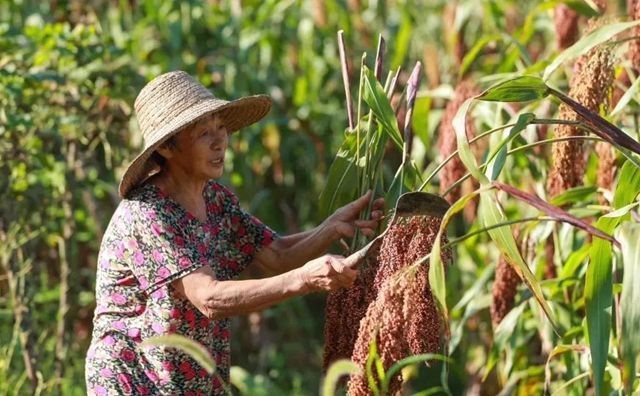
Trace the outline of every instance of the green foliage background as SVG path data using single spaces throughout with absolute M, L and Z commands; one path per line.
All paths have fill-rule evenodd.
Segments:
M 142 145 L 131 107 L 137 93 L 149 79 L 169 70 L 182 69 L 194 75 L 217 96 L 227 99 L 265 92 L 274 98 L 274 109 L 263 122 L 232 137 L 229 153 L 230 163 L 223 182 L 234 189 L 246 208 L 282 234 L 297 232 L 320 224 L 318 201 L 331 162 L 344 139 L 347 117 L 335 32 L 344 29 L 354 78 L 359 70 L 359 55 L 367 50 L 370 68 L 379 32 L 387 39 L 385 70 L 403 67 L 402 86 L 416 60 L 423 62 L 425 72 L 414 116 L 413 159 L 426 175 L 442 160 L 435 145 L 441 113 L 462 75 L 473 75 L 483 88 L 512 74 L 541 73 L 556 53 L 550 11 L 559 1 L 462 1 L 378 0 L 189 1 L 133 0 L 53 1 L 49 2 L 0 0 L 0 275 L 0 394 L 84 394 L 84 357 L 90 336 L 94 297 L 95 263 L 101 237 L 118 200 L 116 188 L 123 170 Z M 576 274 L 542 284 L 564 332 L 564 338 L 558 341 L 526 289 L 520 291 L 518 308 L 505 320 L 513 326 L 493 330 L 488 312 L 491 295 L 491 275 L 499 254 L 485 235 L 471 238 L 457 248 L 456 264 L 447 273 L 447 297 L 456 344 L 449 376 L 450 390 L 456 395 L 479 384 L 487 360 L 499 364 L 482 389 L 492 395 L 502 388 L 523 394 L 541 393 L 548 348 L 563 354 L 552 367 L 557 387 L 589 369 L 584 360 L 583 294 L 565 295 L 560 284 L 583 284 L 589 242 L 573 229 L 562 227 L 558 269 L 571 265 Z M 234 319 L 233 352 L 234 375 L 246 395 L 317 394 L 320 387 L 325 295 L 314 295 L 286 302 L 262 313 Z M 546 159 L 523 155 L 514 156 L 500 179 L 543 193 Z M 513 110 L 487 103 L 474 113 L 484 131 L 507 123 Z M 440 384 L 440 365 L 429 369 L 416 364 L 410 372 L 412 390 Z M 553 230 L 543 223 L 530 231 L 538 242 L 528 257 L 534 273 L 542 278 L 542 242 Z M 568 200 L 587 216 L 594 216 L 595 188 L 579 191 Z M 564 64 L 551 83 L 565 90 L 571 64 Z M 619 123 L 629 128 L 636 107 L 637 92 Z M 513 204 L 506 207 L 507 216 L 524 218 L 531 209 Z M 582 394 L 593 382 L 584 375 L 567 392 Z M 396 170 L 401 154 L 391 149 L 386 158 L 390 169 Z M 456 221 L 451 232 L 461 234 L 479 226 Z M 458 66 L 454 52 L 463 42 L 468 54 Z M 624 0 L 609 4 L 611 14 L 625 13 Z M 593 187 L 596 177 L 593 157 L 585 179 Z M 620 374 L 608 369 L 609 388 L 615 388 Z M 589 15 L 588 3 L 579 2 L 582 10 Z M 574 348 L 552 349 L 566 343 Z M 437 179 L 427 189 L 437 190 Z M 263 276 L 254 269 L 248 276 Z

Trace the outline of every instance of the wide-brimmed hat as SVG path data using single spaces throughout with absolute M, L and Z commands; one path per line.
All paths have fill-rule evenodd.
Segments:
M 134 107 L 144 143 L 144 148 L 124 172 L 119 188 L 119 194 L 122 199 L 135 187 L 150 176 L 152 172 L 158 168 L 158 164 L 153 160 L 152 154 L 159 146 L 172 136 L 206 116 L 216 113 L 221 116 L 229 134 L 260 120 L 270 111 L 271 101 L 268 95 L 256 95 L 228 101 L 217 98 L 194 78 L 184 71 L 174 71 L 159 76 L 148 83 L 141 91 L 135 101 Z

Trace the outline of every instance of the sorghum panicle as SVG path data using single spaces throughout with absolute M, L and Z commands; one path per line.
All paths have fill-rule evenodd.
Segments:
M 407 344 L 403 332 L 404 321 L 403 314 L 404 296 L 410 284 L 410 280 L 402 277 L 398 280 L 388 279 L 382 286 L 377 299 L 371 303 L 361 324 L 356 343 L 353 351 L 352 360 L 359 365 L 362 371 L 363 375 L 352 375 L 349 383 L 348 396 L 355 396 L 369 395 L 371 391 L 369 387 L 366 372 L 366 364 L 369 354 L 371 342 L 375 339 L 378 353 L 386 372 L 393 364 L 406 356 Z M 390 381 L 389 394 L 394 394 L 401 388 L 401 373 Z
M 517 288 L 521 281 L 520 277 L 506 259 L 501 255 L 495 271 L 495 278 L 492 291 L 493 299 L 490 309 L 492 321 L 495 325 L 499 324 L 514 306 L 515 298 L 517 292 Z M 517 228 L 514 234 L 517 240 L 519 234 Z
M 613 77 L 612 57 L 609 50 L 600 47 L 592 50 L 577 60 L 575 66 L 576 72 L 571 80 L 569 96 L 593 112 L 600 113 L 600 106 L 607 106 L 607 94 L 612 85 Z M 585 167 L 585 161 L 582 141 L 565 141 L 552 144 L 553 153 L 551 168 L 547 185 L 550 195 L 553 197 L 571 188 L 582 184 Z M 556 137 L 582 136 L 586 134 L 580 129 L 572 125 L 559 125 L 556 129 Z M 579 119 L 578 115 L 567 105 L 561 103 L 559 119 L 574 121 Z
M 417 269 L 417 276 L 410 293 L 406 297 L 406 306 L 412 308 L 408 310 L 409 316 L 406 320 L 408 324 L 406 337 L 412 354 L 433 353 L 437 352 L 441 343 L 442 326 L 441 317 L 434 300 L 428 280 L 429 266 L 428 262 Z M 411 241 L 405 260 L 408 263 L 416 262 L 429 253 L 432 248 L 442 220 L 433 218 L 422 218 L 421 232 L 417 233 Z M 442 263 L 450 263 L 452 259 L 452 253 L 451 249 L 444 249 L 441 255 Z
M 598 142 L 595 148 L 598 158 L 598 163 L 597 186 L 606 190 L 612 191 L 614 182 L 615 174 L 617 169 L 615 152 L 613 147 L 608 142 Z M 608 205 L 609 203 L 605 197 L 601 194 L 599 194 L 598 199 L 601 205 Z
M 628 57 L 632 66 L 638 71 L 640 68 L 640 38 L 636 38 L 629 43 Z M 640 0 L 634 0 L 629 2 L 629 8 L 628 12 L 632 20 L 640 20 Z M 632 30 L 631 36 L 640 37 L 640 26 L 635 26 Z
M 513 307 L 518 286 L 521 280 L 515 271 L 505 258 L 501 256 L 496 268 L 495 279 L 492 291 L 493 299 L 490 309 L 492 321 L 496 325 L 500 323 L 503 319 Z
M 377 297 L 377 290 L 372 287 L 378 270 L 378 259 L 376 255 L 367 258 L 359 270 L 359 274 L 352 288 L 348 289 L 342 288 L 330 292 L 327 299 L 325 314 L 325 344 L 323 358 L 323 369 L 326 371 L 332 362 L 341 359 L 349 359 L 353 352 L 353 348 L 358 336 L 361 321 L 371 303 Z
M 429 266 L 427 262 L 416 268 L 409 267 L 430 252 L 441 223 L 440 219 L 425 217 L 413 217 L 408 219 L 399 219 L 397 223 L 391 227 L 382 244 L 379 256 L 379 267 L 372 288 L 378 290 L 377 298 L 370 305 L 360 327 L 352 358 L 364 371 L 371 341 L 375 337 L 379 354 L 386 370 L 399 360 L 411 354 L 426 353 L 435 353 L 439 349 L 442 330 L 441 318 L 432 296 L 428 280 Z M 366 395 L 370 393 L 365 376 L 353 376 L 349 386 L 349 395 Z M 401 379 L 399 375 L 391 381 L 390 394 L 400 389 Z M 445 249 L 441 256 L 444 263 L 449 263 L 453 257 L 450 249 Z M 441 243 L 446 243 L 445 237 Z
M 640 71 L 640 37 L 640 27 L 638 26 L 631 28 L 629 37 L 637 37 L 630 40 L 628 50 L 626 57 L 629 63 L 630 68 L 633 70 L 636 77 Z M 631 79 L 625 68 L 619 76 L 613 93 L 612 106 L 615 106 L 624 94 L 631 84 Z M 630 20 L 640 20 L 640 0 L 627 0 L 627 10 Z
M 578 40 L 579 34 L 579 17 L 578 13 L 565 4 L 561 4 L 555 7 L 553 16 L 554 28 L 556 36 L 556 44 L 559 51 L 563 50 L 571 46 Z

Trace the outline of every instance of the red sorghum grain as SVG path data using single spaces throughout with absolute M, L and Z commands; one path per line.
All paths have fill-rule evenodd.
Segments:
M 517 288 L 521 281 L 521 279 L 513 268 L 501 254 L 501 256 L 495 270 L 495 278 L 492 290 L 493 299 L 490 309 L 492 321 L 496 325 L 500 323 L 512 308 L 513 308 L 517 292 Z M 514 229 L 514 236 L 517 240 L 519 236 L 519 229 Z
M 413 217 L 408 219 L 400 219 L 391 228 L 383 241 L 378 258 L 379 266 L 374 280 L 371 284 L 372 289 L 377 290 L 377 297 L 369 306 L 360 326 L 357 340 L 353 351 L 352 360 L 361 366 L 364 372 L 371 342 L 375 337 L 379 353 L 385 370 L 399 360 L 412 354 L 438 352 L 442 331 L 441 319 L 432 295 L 428 281 L 428 262 L 416 268 L 411 266 L 430 252 L 441 223 L 440 219 L 425 217 Z M 353 376 L 349 385 L 349 395 L 365 395 L 370 393 L 366 376 Z M 391 381 L 389 394 L 393 394 L 400 389 L 401 379 L 399 375 Z M 443 263 L 449 263 L 453 257 L 450 249 L 445 249 L 442 253 Z M 447 243 L 444 237 L 442 243 Z
M 613 81 L 612 55 L 607 49 L 600 47 L 592 50 L 577 60 L 575 67 L 577 71 L 571 79 L 569 95 L 591 111 L 598 113 L 601 106 L 606 106 L 606 98 Z M 552 162 L 547 185 L 550 195 L 554 197 L 567 190 L 582 184 L 585 167 L 585 160 L 583 150 L 583 141 L 565 141 L 552 144 Z M 584 131 L 572 125 L 559 125 L 556 129 L 556 137 L 583 136 Z M 573 110 L 563 103 L 560 107 L 560 119 L 575 121 L 579 118 Z
M 614 182 L 615 173 L 617 168 L 616 163 L 616 158 L 614 148 L 608 142 L 597 142 L 595 149 L 598 156 L 598 163 L 597 186 L 606 190 L 612 191 Z M 599 202 L 603 205 L 609 205 L 608 201 L 601 192 L 598 196 Z
M 578 40 L 579 34 L 579 17 L 578 13 L 565 4 L 561 4 L 555 7 L 553 16 L 554 28 L 556 36 L 556 44 L 559 51 L 563 50 L 573 45 Z
M 375 255 L 368 258 L 360 268 L 358 277 L 352 288 L 348 289 L 341 288 L 330 292 L 327 299 L 325 314 L 325 345 L 323 357 L 323 369 L 326 370 L 332 362 L 341 359 L 349 359 L 352 354 L 354 345 L 358 336 L 360 322 L 364 316 L 371 302 L 375 300 L 378 291 L 372 287 L 378 268 L 378 259 Z

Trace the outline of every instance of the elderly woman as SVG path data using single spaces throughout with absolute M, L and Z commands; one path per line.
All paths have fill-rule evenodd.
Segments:
M 364 235 L 371 236 L 381 216 L 380 210 L 374 210 L 370 220 L 358 221 L 359 213 L 370 202 L 370 193 L 335 212 L 318 227 L 308 232 L 282 237 L 242 209 L 233 193 L 215 181 L 222 176 L 229 134 L 258 121 L 268 113 L 271 103 L 267 95 L 253 96 L 229 102 L 218 99 L 188 74 L 178 71 L 162 75 L 150 82 L 139 94 L 134 106 L 146 147 L 124 173 L 119 189 L 122 200 L 113 216 L 102 242 L 98 260 L 94 329 L 86 363 L 87 390 L 89 394 L 106 395 L 134 394 L 197 395 L 225 394 L 223 387 L 229 380 L 229 317 L 264 309 L 291 297 L 353 285 L 357 272 L 345 266 L 341 257 L 321 254 L 342 237 L 351 237 L 357 227 Z M 194 360 L 179 350 L 163 347 L 137 348 L 142 341 L 162 334 L 180 334 L 198 342 L 209 351 L 217 364 L 217 375 L 210 375 Z M 261 264 L 280 275 L 258 280 L 233 280 L 252 263 Z M 373 208 L 378 209 L 385 203 L 377 199 Z

